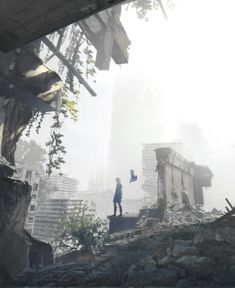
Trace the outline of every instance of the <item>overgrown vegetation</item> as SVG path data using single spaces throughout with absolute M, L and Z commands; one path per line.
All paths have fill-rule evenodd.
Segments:
M 59 69 L 58 71 L 64 83 L 62 94 L 62 103 L 60 111 L 56 111 L 52 117 L 51 132 L 48 141 L 45 143 L 48 151 L 48 162 L 46 171 L 49 176 L 53 171 L 58 170 L 61 174 L 61 167 L 64 162 L 65 164 L 64 156 L 67 152 L 63 140 L 64 135 L 63 134 L 62 129 L 65 118 L 68 118 L 77 123 L 79 111 L 77 107 L 78 107 L 80 83 L 73 74 L 63 62 L 59 60 L 58 65 Z M 55 44 L 58 49 L 61 49 L 61 53 L 63 53 L 65 59 L 75 68 L 78 73 L 86 78 L 94 77 L 96 72 L 94 65 L 94 58 L 92 45 L 86 37 L 77 23 L 75 23 L 48 36 L 51 42 Z M 32 118 L 28 126 L 26 136 L 29 136 L 34 123 L 36 123 L 36 132 L 39 133 L 45 114 L 39 112 L 35 110 Z M 46 63 L 55 56 L 41 41 L 39 51 L 45 56 L 40 55 L 45 63 Z M 64 47 L 63 43 L 70 43 Z
M 106 222 L 97 216 L 96 213 L 95 206 L 93 202 L 89 203 L 85 201 L 82 201 L 74 207 L 70 212 L 61 219 L 59 228 L 62 232 L 60 236 L 56 240 L 53 244 L 56 252 L 66 253 L 77 250 L 82 250 L 85 252 L 94 253 L 102 246 L 103 242 L 107 236 L 107 226 Z
M 74 121 L 78 121 L 78 114 L 79 112 L 77 108 L 79 97 L 80 83 L 72 71 L 59 59 L 58 64 L 59 69 L 58 72 L 64 83 L 64 86 L 62 94 L 62 105 L 61 110 L 56 112 L 52 117 L 53 121 L 49 138 L 46 143 L 49 158 L 46 171 L 49 176 L 54 170 L 57 170 L 61 173 L 61 167 L 64 162 L 65 164 L 64 156 L 67 152 L 63 142 L 63 136 L 62 129 L 65 118 L 69 118 Z M 93 46 L 87 38 L 78 23 L 75 23 L 49 35 L 49 39 L 63 55 L 66 60 L 74 67 L 77 72 L 85 78 L 94 78 L 96 72 L 94 63 Z M 159 0 L 139 0 L 135 1 L 128 1 L 128 7 L 135 8 L 138 18 L 148 20 L 147 14 L 152 10 L 160 7 Z M 32 128 L 35 122 L 37 123 L 36 132 L 39 133 L 45 114 L 33 110 L 33 116 L 28 126 L 26 136 L 29 136 Z M 43 54 L 42 60 L 46 63 L 56 56 L 44 43 L 40 41 L 37 51 L 40 55 Z M 177 0 L 167 0 L 163 3 L 172 8 L 173 8 Z
M 51 130 L 49 140 L 45 143 L 48 148 L 48 156 L 49 160 L 48 160 L 46 173 L 49 175 L 52 174 L 53 170 L 61 170 L 61 165 L 65 162 L 63 157 L 67 152 L 65 147 L 63 143 L 63 138 L 64 136 L 61 131 L 65 118 L 69 118 L 75 122 L 79 121 L 78 120 L 78 111 L 77 107 L 78 103 L 78 96 L 73 94 L 73 98 L 68 96 L 71 92 L 65 87 L 62 94 L 62 103 L 61 110 L 55 113 L 53 117 L 53 122 L 51 126 Z
M 139 19 L 144 19 L 142 20 L 148 21 L 148 13 L 153 10 L 155 9 L 159 9 L 160 5 L 159 4 L 159 0 L 139 0 L 135 1 L 130 1 L 132 2 L 128 4 L 127 9 L 130 7 L 134 8 Z M 173 9 L 177 0 L 167 0 L 162 3 L 166 4 L 171 9 Z

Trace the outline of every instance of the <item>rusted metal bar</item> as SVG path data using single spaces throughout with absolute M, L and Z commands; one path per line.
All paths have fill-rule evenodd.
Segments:
M 228 203 L 232 210 L 234 207 L 231 203 L 226 197 L 225 199 L 227 203 Z
M 215 225 L 221 222 L 226 219 L 235 214 L 235 208 L 233 208 L 233 209 L 229 211 L 225 214 L 214 221 L 213 220 L 212 225 Z
M 229 212 L 230 212 L 229 208 L 226 206 L 225 207 L 228 213 Z

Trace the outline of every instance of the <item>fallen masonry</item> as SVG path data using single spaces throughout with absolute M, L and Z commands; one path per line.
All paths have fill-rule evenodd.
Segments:
M 234 287 L 235 279 L 235 222 L 233 212 L 226 216 L 226 221 L 213 221 L 219 216 L 215 213 L 204 213 L 204 218 L 201 216 L 201 222 L 173 225 L 168 222 L 156 223 L 152 227 L 144 226 L 140 227 L 134 230 L 112 234 L 100 252 L 96 255 L 79 255 L 69 262 L 69 258 L 65 259 L 67 263 L 63 263 L 30 269 L 28 269 L 19 274 L 14 280 L 16 286 L 39 287 L 127 287 L 176 287 L 180 288 L 187 287 Z

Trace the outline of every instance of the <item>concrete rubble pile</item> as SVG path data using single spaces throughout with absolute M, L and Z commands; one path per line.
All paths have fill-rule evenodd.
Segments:
M 115 234 L 104 246 L 98 255 L 81 255 L 72 263 L 52 265 L 50 266 L 26 270 L 17 277 L 17 284 L 22 286 L 26 285 L 36 287 L 68 287 L 72 286 L 99 287 L 103 286 L 114 287 L 146 287 L 150 286 L 159 287 L 175 287 L 179 288 L 190 287 L 234 287 L 235 279 L 235 221 L 234 216 L 230 216 L 222 221 L 214 221 L 210 223 L 184 224 L 182 225 L 168 225 L 163 223 L 152 228 L 138 229 Z
M 186 223 L 190 224 L 204 222 L 209 222 L 213 221 L 217 218 L 223 214 L 223 212 L 216 209 L 211 210 L 213 211 L 208 212 L 204 211 L 201 209 L 192 207 L 188 209 L 182 209 L 174 210 L 173 206 L 172 209 L 168 209 L 164 218 L 164 221 L 172 225 L 182 224 Z
M 162 226 L 168 225 L 172 226 L 173 225 L 194 224 L 199 223 L 204 223 L 211 222 L 223 215 L 223 212 L 218 210 L 214 208 L 212 211 L 205 211 L 200 208 L 191 207 L 186 209 L 185 207 L 177 209 L 172 205 L 166 209 L 162 218 L 158 216 L 158 208 L 146 209 L 148 210 L 152 210 L 151 213 L 144 213 L 140 214 L 140 218 L 137 224 L 137 228 L 152 227 L 158 226 L 158 228 Z M 154 215 L 148 215 L 152 213 Z

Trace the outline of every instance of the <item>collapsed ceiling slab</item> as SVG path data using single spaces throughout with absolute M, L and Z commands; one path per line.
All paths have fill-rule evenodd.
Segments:
M 19 100 L 27 106 L 42 112 L 47 112 L 60 110 L 61 106 L 61 95 L 62 83 L 60 78 L 56 73 L 52 71 L 45 65 L 42 62 L 38 57 L 33 54 L 25 46 L 25 48 L 16 52 L 12 51 L 7 53 L 0 52 L 0 96 L 8 98 L 14 97 Z
M 79 25 L 84 32 L 87 37 L 95 47 L 97 51 L 95 64 L 98 69 L 103 70 L 108 70 L 110 66 L 111 57 L 117 65 L 128 63 L 129 55 L 128 50 L 131 43 L 122 24 L 120 20 L 121 10 L 120 6 L 115 7 L 101 12 L 95 15 L 83 20 L 79 22 Z
M 85 18 L 124 1 L 125 0 L 45 0 L 35 1 L 31 0 L 0 0 L 0 50 L 4 51 L 8 51 L 21 46 L 25 44 L 57 30 L 72 23 Z

